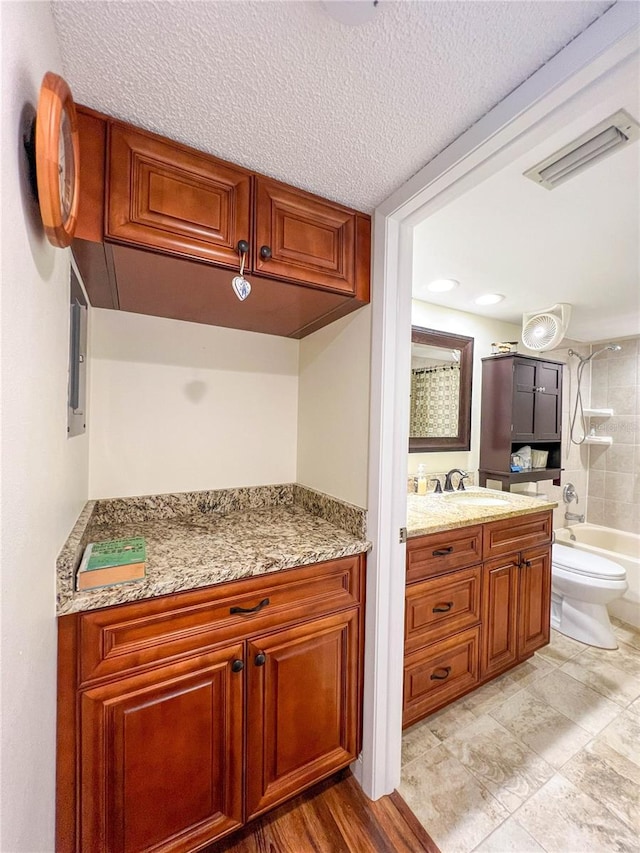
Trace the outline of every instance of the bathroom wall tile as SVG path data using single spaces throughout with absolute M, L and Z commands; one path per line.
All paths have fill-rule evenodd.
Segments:
M 637 359 L 634 357 L 621 357 L 616 359 L 607 359 L 604 363 L 608 364 L 608 372 L 607 376 L 608 386 L 628 387 L 637 385 Z
M 601 428 L 596 428 L 596 433 L 600 435 L 608 435 L 612 436 L 614 444 L 638 444 L 640 440 L 640 421 L 638 417 L 634 415 L 631 416 L 615 415 L 607 420 L 606 425 L 601 425 Z M 605 452 L 608 448 L 604 448 Z
M 640 834 L 640 813 L 639 802 L 640 780 L 640 767 L 629 760 L 605 744 L 596 741 L 588 745 L 562 768 L 561 774 L 575 784 L 580 790 L 599 802 L 637 834 Z
M 604 507 L 604 525 L 619 530 L 635 532 L 640 529 L 640 507 L 637 503 L 610 501 L 605 500 Z
M 608 386 L 606 397 L 606 402 L 601 405 L 614 409 L 615 415 L 635 415 L 636 411 L 638 398 L 637 391 L 635 386 L 628 387 Z
M 427 719 L 419 722 L 413 726 L 405 730 L 402 737 L 402 766 L 419 757 L 435 746 L 439 745 L 440 741 L 432 732 L 429 727 Z
M 502 705 L 492 710 L 489 714 L 516 737 L 555 768 L 559 768 L 591 740 L 592 735 L 544 701 L 538 698 L 528 688 L 521 691 Z
M 603 381 L 592 387 L 590 398 L 590 408 L 603 408 L 607 407 L 608 391 L 608 383 Z M 594 424 L 597 422 L 594 418 Z
M 640 350 L 639 349 L 640 338 L 636 337 L 634 338 L 613 340 L 611 343 L 617 343 L 623 348 L 618 351 L 607 351 L 597 358 L 605 357 L 608 359 L 612 359 L 631 358 L 639 354 Z
M 586 519 L 589 523 L 603 525 L 604 523 L 604 500 L 601 498 L 589 497 L 587 504 L 587 512 Z
M 557 631 L 552 630 L 549 644 L 541 649 L 535 654 L 534 658 L 541 658 L 555 666 L 560 666 L 571 658 L 585 650 L 586 646 L 584 644 L 565 636 Z
M 630 475 L 633 471 L 635 449 L 633 445 L 619 444 L 614 444 L 606 450 L 605 464 L 607 472 L 618 472 Z M 609 499 L 617 499 L 613 494 Z M 628 479 L 627 483 L 631 483 L 630 479 Z M 608 494 L 603 495 L 609 498 Z M 629 491 L 626 495 L 628 498 Z
M 596 743 L 600 745 L 604 744 L 640 767 L 640 751 L 638 747 L 640 740 L 640 717 L 632 712 L 624 711 L 605 728 L 596 739 Z
M 592 393 L 595 388 L 606 386 L 608 383 L 608 365 L 609 363 L 607 359 L 598 358 L 591 362 L 591 383 L 590 385 Z M 583 373 L 583 388 L 584 386 L 584 378 L 586 374 L 586 369 Z
M 615 666 L 610 659 L 605 660 L 586 651 L 568 661 L 562 666 L 561 671 L 606 697 L 620 706 L 626 707 L 635 699 L 640 696 L 640 679 L 636 678 L 626 671 Z
M 545 853 L 545 849 L 539 844 L 535 840 L 524 828 L 519 825 L 514 817 L 511 817 L 502 824 L 476 848 L 475 853 Z
M 589 467 L 590 471 L 595 470 L 606 470 L 606 453 L 608 448 L 595 445 L 589 445 Z
M 527 687 L 531 694 L 544 701 L 593 735 L 598 733 L 620 713 L 620 707 L 592 688 L 571 677 L 566 671 L 556 670 Z
M 517 813 L 517 821 L 550 853 L 559 853 L 614 850 L 620 853 L 637 853 L 637 839 L 635 833 L 605 807 L 575 786 L 572 782 L 557 774 L 527 801 Z
M 443 745 L 434 748 L 418 759 L 403 767 L 399 793 L 439 847 L 448 853 L 469 853 L 501 823 L 508 817 L 509 813 Z
M 445 746 L 501 804 L 511 812 L 519 808 L 526 799 L 554 775 L 555 770 L 538 755 L 513 736 L 492 717 L 486 715 L 446 740 Z
M 607 501 L 617 501 L 624 502 L 629 501 L 633 488 L 633 474 L 627 469 L 626 473 L 619 470 L 610 470 L 607 468 L 605 475 L 605 492 L 604 496 Z M 611 447 L 609 451 L 620 450 L 620 448 Z
M 633 482 L 632 495 L 632 502 L 638 504 L 640 503 L 640 471 L 637 470 L 640 468 L 640 448 L 635 449 Z
M 590 496 L 604 498 L 605 478 L 604 471 L 596 470 L 592 470 L 590 473 L 588 483 L 588 495 Z

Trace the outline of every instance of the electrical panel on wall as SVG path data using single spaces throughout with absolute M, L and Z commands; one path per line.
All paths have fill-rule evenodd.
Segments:
M 86 429 L 86 377 L 87 355 L 87 301 L 78 277 L 72 266 L 70 272 L 70 337 L 69 360 L 68 405 L 68 419 L 67 432 L 69 438 L 84 433 Z

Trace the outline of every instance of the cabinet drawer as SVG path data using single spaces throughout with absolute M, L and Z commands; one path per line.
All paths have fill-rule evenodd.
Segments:
M 404 676 L 403 727 L 410 725 L 465 692 L 479 682 L 479 650 L 480 628 L 476 627 L 436 643 L 405 657 Z
M 407 540 L 407 559 L 406 578 L 409 583 L 469 566 L 482 561 L 482 525 L 477 525 L 414 538 Z
M 481 566 L 475 566 L 411 585 L 407 589 L 405 615 L 405 651 L 410 652 L 425 645 L 478 623 L 480 618 Z
M 238 640 L 285 626 L 294 621 L 306 620 L 359 604 L 363 597 L 364 555 L 356 555 L 337 560 L 222 584 L 193 592 L 187 592 L 62 618 L 78 618 L 80 657 L 80 683 L 150 666 L 166 660 L 182 657 L 229 640 Z M 231 613 L 232 607 L 253 608 L 268 599 L 268 603 L 255 612 L 243 614 Z
M 513 517 L 485 524 L 484 537 L 484 559 L 494 557 L 549 543 L 551 539 L 552 527 L 552 516 L 550 511 Z

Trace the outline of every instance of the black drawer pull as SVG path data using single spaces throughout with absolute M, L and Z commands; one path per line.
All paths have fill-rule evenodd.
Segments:
M 230 608 L 230 615 L 239 614 L 246 614 L 259 612 L 259 611 L 270 603 L 270 598 L 266 598 L 261 601 L 255 607 L 251 608 L 244 608 L 236 606 Z
M 448 602 L 441 606 L 437 606 L 432 609 L 432 613 L 441 613 L 450 611 L 452 609 L 454 602 Z
M 519 568 L 521 569 L 526 568 L 530 568 L 532 564 L 530 560 L 525 560 L 519 564 Z
M 432 556 L 444 556 L 450 554 L 454 550 L 453 546 L 449 546 L 442 549 L 437 549 L 432 552 Z
M 266 655 L 263 653 L 258 653 L 255 657 L 255 666 L 262 666 L 265 664 L 266 660 Z
M 235 673 L 242 671 L 244 667 L 244 663 L 242 660 L 238 659 L 233 661 L 232 666 L 232 671 Z
M 440 669 L 444 670 L 445 675 L 436 675 L 435 673 L 430 676 L 430 680 L 445 680 L 449 675 L 451 671 L 451 667 L 447 666 Z

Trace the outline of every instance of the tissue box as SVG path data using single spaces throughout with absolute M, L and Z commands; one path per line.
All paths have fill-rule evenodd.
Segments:
M 531 454 L 531 460 L 532 468 L 536 469 L 540 468 L 546 468 L 547 464 L 548 456 L 548 451 L 532 449 Z

